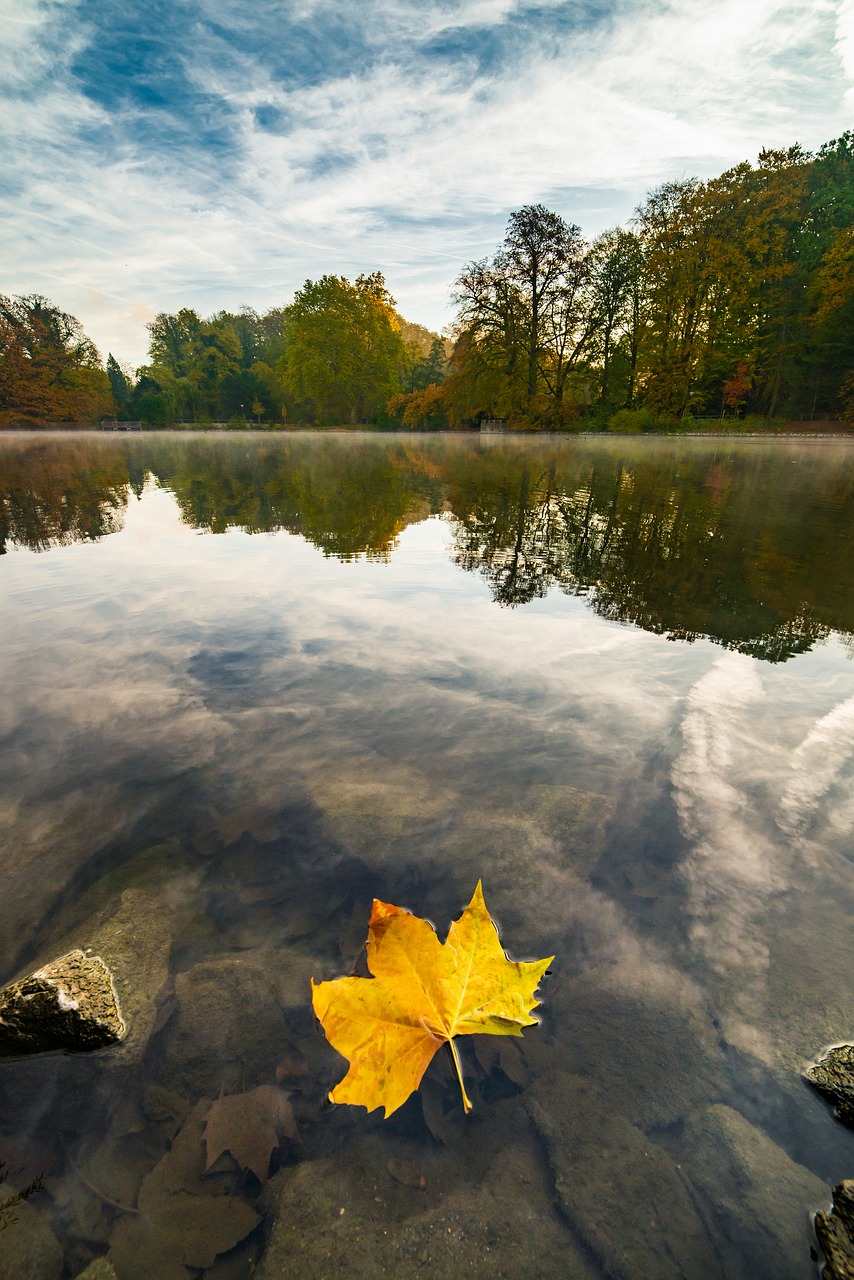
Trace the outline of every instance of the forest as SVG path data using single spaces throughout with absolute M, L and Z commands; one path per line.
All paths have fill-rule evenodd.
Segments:
M 492 256 L 465 265 L 453 285 L 454 323 L 444 336 L 402 318 L 379 271 L 350 280 L 333 274 L 305 283 L 290 303 L 260 314 L 250 308 L 203 317 L 189 307 L 151 321 L 148 364 L 133 370 L 110 353 L 105 364 L 77 321 L 39 295 L 0 298 L 0 426 L 116 419 L 151 425 L 370 425 L 377 428 L 460 429 L 496 419 L 513 430 L 668 430 L 696 421 L 854 420 L 854 130 L 809 153 L 799 146 L 761 152 L 755 164 L 744 162 L 711 180 L 677 179 L 651 190 L 627 227 L 614 227 L 588 242 L 579 227 L 538 203 L 511 212 L 504 240 Z

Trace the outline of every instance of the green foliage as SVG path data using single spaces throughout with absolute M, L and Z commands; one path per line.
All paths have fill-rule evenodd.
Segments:
M 318 281 L 307 281 L 285 313 L 285 349 L 277 367 L 286 397 L 312 417 L 338 424 L 371 421 L 394 393 L 400 391 L 412 356 L 402 337 L 399 319 L 381 273 L 358 277 L 354 284 L 343 277 L 325 275 Z
M 643 407 L 636 409 L 622 409 L 611 415 L 606 426 L 609 432 L 624 434 L 634 434 L 666 430 L 672 427 L 674 420 L 666 415 L 659 414 L 648 408 Z
M 248 416 L 256 400 L 262 404 L 262 417 L 279 419 L 284 399 L 273 369 L 284 349 L 284 310 L 276 308 L 260 316 L 246 307 L 238 313 L 221 311 L 205 321 L 192 309 L 183 309 L 174 315 L 160 314 L 149 324 L 151 364 L 140 370 L 140 379 L 128 409 L 143 420 L 195 422 L 221 421 Z M 151 399 L 152 392 L 161 397 L 155 406 Z

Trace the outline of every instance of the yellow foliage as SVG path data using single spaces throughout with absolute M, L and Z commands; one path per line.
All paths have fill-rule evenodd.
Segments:
M 350 1061 L 349 1072 L 330 1094 L 331 1101 L 365 1106 L 370 1110 L 383 1106 L 386 1118 L 399 1108 L 418 1087 L 426 1069 L 439 1047 L 450 1043 L 466 1112 L 471 1111 L 453 1037 L 478 1033 L 521 1036 L 523 1027 L 538 1023 L 530 1013 L 539 1004 L 534 992 L 554 957 L 532 962 L 512 962 L 505 955 L 478 882 L 471 903 L 451 926 L 445 944 L 440 942 L 432 925 L 401 908 L 374 900 L 367 942 L 367 959 L 372 978 L 347 977 L 312 985 L 313 1007 L 332 1046 Z

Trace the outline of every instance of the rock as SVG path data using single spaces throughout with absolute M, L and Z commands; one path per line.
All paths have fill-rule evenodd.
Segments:
M 808 1219 L 811 1207 L 826 1200 L 826 1185 L 813 1173 L 791 1159 L 785 1151 L 733 1109 L 723 1105 L 715 1105 L 690 1118 L 684 1133 L 684 1149 L 692 1183 L 697 1189 L 699 1201 L 705 1205 L 728 1266 L 727 1274 L 741 1275 L 753 1280 L 800 1280 L 805 1273 L 809 1251 Z
M 53 1232 L 40 1212 L 28 1202 L 24 1201 L 14 1209 L 16 1221 L 0 1234 L 0 1280 L 23 1280 L 30 1277 L 39 1280 L 59 1280 L 63 1273 L 63 1258 L 60 1246 Z M 2 1190 L 4 1196 L 12 1193 L 9 1183 L 4 1183 Z
M 100 1257 L 95 1259 L 77 1276 L 77 1280 L 118 1280 L 115 1269 L 106 1257 Z
M 114 1033 L 111 1040 L 102 1039 L 96 1044 L 50 1044 L 43 1047 L 92 1048 L 112 1043 L 111 1061 L 123 1064 L 138 1061 L 145 1049 L 159 1014 L 159 1002 L 169 977 L 169 961 L 172 939 L 172 911 L 155 888 L 127 888 L 97 910 L 66 937 L 61 958 L 43 965 L 36 973 L 53 973 L 54 966 L 65 963 L 69 955 L 84 956 L 90 966 L 97 960 L 103 966 L 100 976 L 102 994 L 96 1007 L 99 1011 L 108 1003 L 102 971 L 107 970 L 111 984 L 111 997 L 115 1008 L 113 1019 L 119 1018 L 125 1029 L 119 1041 Z
M 815 1219 L 815 1231 L 826 1260 L 822 1273 L 823 1280 L 854 1280 L 854 1180 L 845 1180 L 834 1188 L 831 1214 L 818 1212 Z
M 481 1165 L 484 1146 L 491 1146 L 490 1135 L 474 1129 L 455 1151 L 403 1139 L 384 1130 L 359 1137 L 339 1155 L 284 1168 L 272 1178 L 262 1199 L 272 1224 L 268 1245 L 255 1273 L 256 1280 L 301 1280 L 307 1276 L 335 1280 L 389 1276 L 397 1280 L 420 1280 L 434 1276 L 449 1280 L 496 1280 L 500 1277 L 559 1276 L 564 1280 L 596 1280 L 598 1272 L 554 1210 L 551 1189 L 535 1132 L 519 1106 L 518 1116 L 499 1104 L 484 1123 L 501 1142 Z
M 817 1046 L 840 1040 L 851 1028 L 852 990 L 844 962 L 840 965 L 834 958 L 846 956 L 850 952 L 852 903 L 850 873 L 835 893 L 832 881 L 826 881 L 823 892 L 789 894 L 783 914 L 775 914 L 776 926 L 764 935 L 770 952 L 765 1009 L 774 1013 L 762 1017 L 764 1047 L 769 1051 L 765 1061 L 783 1068 L 784 1075 L 801 1074 L 804 1062 L 813 1057 Z
M 231 954 L 203 961 L 175 977 L 175 990 L 178 1008 L 168 1048 L 170 1083 L 174 1085 L 176 1070 L 189 1094 L 237 1092 L 252 1084 L 270 1079 L 287 1040 L 272 952 L 261 955 Z
M 588 878 L 593 871 L 605 847 L 606 828 L 617 810 L 614 798 L 598 793 L 580 790 L 567 785 L 533 785 L 524 794 L 516 808 L 517 815 L 533 820 L 542 831 L 556 842 L 560 863 L 569 865 Z
M 842 1045 L 831 1049 L 815 1064 L 805 1072 L 806 1080 L 835 1105 L 835 1113 L 842 1122 L 854 1127 L 854 1045 Z
M 724 1092 L 725 1060 L 716 1033 L 696 991 L 682 976 L 665 967 L 627 961 L 601 966 L 568 980 L 557 974 L 543 990 L 560 1048 L 562 1067 L 570 1073 L 591 1078 L 608 1094 L 613 1109 L 644 1130 L 673 1123 Z
M 127 1032 L 121 1014 L 111 971 L 101 957 L 76 948 L 0 991 L 0 1058 L 60 1049 L 79 1051 L 96 1049 L 120 1041 Z
M 608 1097 L 594 1082 L 559 1071 L 541 1078 L 526 1094 L 526 1105 L 545 1142 L 553 1172 L 558 1201 L 567 1218 L 613 1280 L 721 1280 L 725 1277 L 714 1247 L 689 1190 L 669 1155 L 625 1119 L 614 1113 Z
M 327 758 L 315 765 L 307 762 L 304 768 L 312 800 L 322 812 L 324 825 L 332 841 L 349 854 L 365 859 L 372 868 L 397 858 L 398 841 L 449 811 L 451 797 L 422 774 L 387 759 L 374 761 L 356 757 L 346 757 L 331 761 Z

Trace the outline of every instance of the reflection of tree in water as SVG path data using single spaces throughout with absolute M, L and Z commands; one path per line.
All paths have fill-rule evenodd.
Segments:
M 198 441 L 183 445 L 167 459 L 161 458 L 157 476 L 173 491 L 185 521 L 195 528 L 205 528 L 217 534 L 235 526 L 250 532 L 290 531 L 301 535 L 328 555 L 347 560 L 363 556 L 386 560 L 403 528 L 437 509 L 438 483 L 410 467 L 400 449 L 363 446 L 329 436 L 317 440 L 240 449 L 229 442 Z
M 765 660 L 779 661 L 810 648 L 834 628 L 849 632 L 854 626 L 854 567 L 850 548 L 840 560 L 842 531 L 853 530 L 854 488 L 851 474 L 817 464 L 792 478 L 792 456 L 787 452 L 736 456 L 709 464 L 708 455 L 635 456 L 627 460 L 604 448 L 563 454 L 535 473 L 526 457 L 492 453 L 482 464 L 493 480 L 481 473 L 472 484 L 459 474 L 452 504 L 458 516 L 454 559 L 464 568 L 482 572 L 499 604 L 514 606 L 545 595 L 552 587 L 587 596 L 600 616 L 688 642 L 703 636 Z
M 60 445 L 41 441 L 25 450 L 0 450 L 0 554 L 5 554 L 8 543 L 39 552 L 55 546 L 98 539 L 121 528 L 128 497 L 128 473 L 123 458 L 106 444 L 99 448 L 90 441 L 78 439 Z
M 497 603 L 513 607 L 544 597 L 552 588 L 587 597 L 600 616 L 686 641 L 702 637 L 774 662 L 808 649 L 832 630 L 854 633 L 854 470 L 844 453 L 831 466 L 821 448 L 695 449 L 655 442 L 508 442 L 486 449 L 471 441 L 360 441 L 334 436 L 273 440 L 169 437 L 110 441 L 78 437 L 0 448 L 0 549 L 8 542 L 36 549 L 104 536 L 120 527 L 130 491 L 139 495 L 149 474 L 173 493 L 186 524 L 218 533 L 237 527 L 252 533 L 285 530 L 301 535 L 331 557 L 387 559 L 404 527 L 444 508 L 454 514 L 455 560 L 463 569 L 483 574 Z

